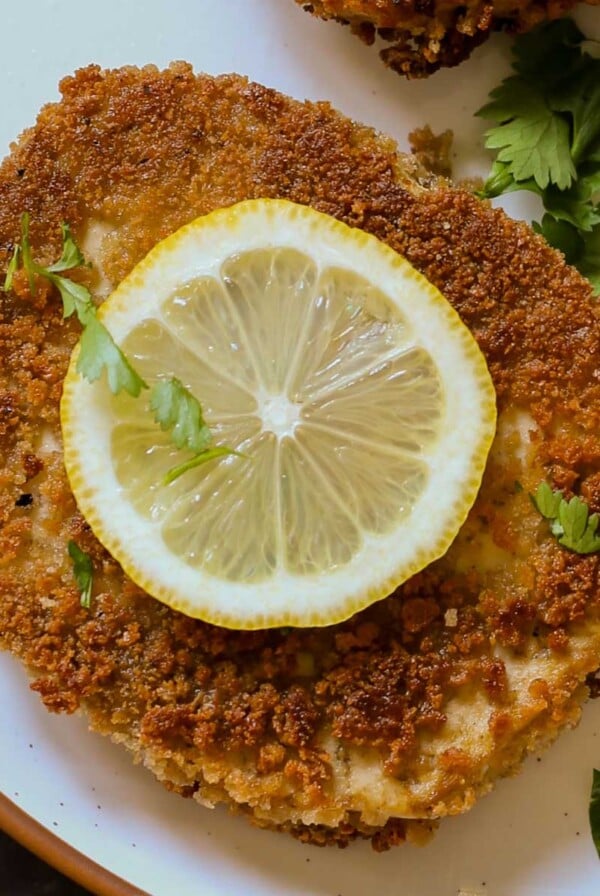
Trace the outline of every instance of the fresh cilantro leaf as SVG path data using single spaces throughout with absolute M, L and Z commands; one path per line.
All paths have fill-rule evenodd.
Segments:
M 579 496 L 573 496 L 568 502 L 564 498 L 561 490 L 552 490 L 547 482 L 542 481 L 531 498 L 535 507 L 545 519 L 549 520 L 551 531 L 561 545 L 574 552 L 581 554 L 587 554 L 600 551 L 600 533 L 597 533 L 600 518 L 597 513 L 590 514 L 588 506 Z
M 589 807 L 589 819 L 592 838 L 599 857 L 600 857 L 600 771 L 594 768 Z
M 81 606 L 87 609 L 91 607 L 91 595 L 93 583 L 93 566 L 91 558 L 88 554 L 81 550 L 75 541 L 71 540 L 68 543 L 68 552 L 73 562 L 73 571 L 75 579 L 81 595 Z
M 135 370 L 121 349 L 117 346 L 108 330 L 93 313 L 87 317 L 80 342 L 80 348 L 76 370 L 90 382 L 95 382 L 105 370 L 109 386 L 113 395 L 125 391 L 137 398 L 142 390 L 149 387 Z
M 165 476 L 163 480 L 163 485 L 168 485 L 185 473 L 212 460 L 223 456 L 230 455 L 246 458 L 248 456 L 226 446 L 215 446 L 205 450 L 186 461 L 170 469 Z

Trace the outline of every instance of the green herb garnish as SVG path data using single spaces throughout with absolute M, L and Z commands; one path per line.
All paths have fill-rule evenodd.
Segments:
M 592 837 L 598 855 L 600 858 L 600 771 L 594 768 L 589 807 L 589 818 Z
M 77 371 L 92 383 L 106 370 L 109 386 L 113 394 L 123 390 L 136 398 L 147 385 L 135 371 L 104 325 L 98 319 L 90 291 L 84 286 L 61 274 L 84 264 L 84 258 L 74 240 L 67 224 L 61 225 L 63 247 L 60 259 L 46 268 L 33 260 L 29 235 L 29 214 L 23 213 L 21 220 L 21 243 L 16 246 L 9 264 L 4 285 L 5 290 L 11 288 L 14 275 L 21 259 L 28 278 L 30 292 L 35 295 L 35 275 L 50 281 L 59 291 L 63 305 L 63 317 L 67 318 L 75 314 L 84 328 L 77 365 Z
M 558 490 L 552 490 L 547 482 L 543 481 L 539 485 L 535 493 L 531 498 L 534 505 L 543 517 L 549 521 L 551 531 L 561 545 L 579 554 L 587 554 L 600 551 L 600 535 L 597 531 L 600 520 L 598 513 L 590 514 L 588 506 L 580 497 L 574 496 L 568 501 L 564 499 L 562 491 Z
M 170 469 L 165 476 L 163 480 L 163 484 L 167 485 L 174 481 L 185 473 L 212 460 L 225 456 L 232 455 L 244 458 L 249 456 L 225 446 L 214 446 L 196 455 L 189 460 Z
M 99 319 L 89 289 L 62 274 L 86 263 L 83 255 L 74 240 L 68 225 L 62 224 L 62 252 L 59 260 L 46 268 L 34 261 L 29 236 L 29 214 L 24 212 L 21 219 L 21 242 L 15 246 L 7 271 L 4 284 L 5 291 L 12 287 L 13 279 L 21 261 L 28 278 L 30 292 L 35 295 L 35 275 L 45 278 L 57 288 L 62 298 L 64 318 L 76 315 L 83 328 L 77 362 L 77 371 L 90 382 L 97 381 L 105 370 L 110 391 L 114 394 L 124 391 L 137 398 L 143 390 L 149 388 Z M 151 391 L 150 405 L 154 418 L 164 431 L 170 431 L 172 440 L 178 449 L 188 449 L 194 452 L 194 457 L 169 470 L 164 481 L 167 485 L 188 470 L 214 459 L 226 455 L 246 456 L 226 446 L 215 446 L 212 441 L 212 434 L 204 419 L 200 403 L 176 377 L 158 381 Z
M 91 605 L 91 596 L 93 581 L 93 566 L 91 558 L 87 553 L 81 550 L 75 541 L 71 540 L 68 543 L 68 552 L 73 562 L 73 571 L 75 579 L 81 595 L 80 600 L 82 607 L 89 609 Z
M 156 421 L 163 431 L 171 430 L 171 438 L 178 449 L 187 448 L 197 453 L 204 451 L 210 444 L 212 440 L 211 432 L 203 417 L 201 405 L 179 379 L 173 377 L 158 381 L 151 391 L 150 406 Z
M 13 254 L 7 268 L 3 289 L 7 291 L 11 289 L 14 275 L 18 269 L 21 250 L 18 243 L 14 248 Z
M 117 394 L 121 391 L 125 391 L 134 397 L 138 397 L 141 391 L 149 387 L 135 370 L 126 356 L 116 344 L 106 328 L 93 313 L 88 319 L 84 327 L 80 342 L 80 347 L 76 370 L 90 382 L 97 380 L 105 369 L 109 386 L 113 394 Z
M 517 190 L 527 190 L 540 195 L 545 211 L 541 223 L 533 222 L 534 229 L 540 233 L 589 279 L 596 293 L 600 294 L 600 87 L 600 59 L 593 54 L 598 45 L 587 40 L 572 20 L 565 19 L 545 24 L 517 38 L 514 44 L 514 75 L 505 79 L 490 95 L 490 102 L 475 114 L 497 123 L 486 133 L 486 147 L 498 151 L 491 173 L 479 195 L 486 199 Z
M 156 383 L 152 390 L 150 404 L 155 420 L 164 432 L 170 430 L 172 440 L 178 449 L 188 449 L 196 453 L 194 457 L 170 469 L 163 480 L 164 484 L 169 484 L 186 472 L 216 458 L 227 455 L 246 456 L 226 446 L 216 446 L 212 444 L 212 434 L 203 416 L 202 408 L 199 402 L 178 378 L 172 377 Z

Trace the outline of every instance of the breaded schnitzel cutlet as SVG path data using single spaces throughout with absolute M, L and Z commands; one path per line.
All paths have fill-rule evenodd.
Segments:
M 208 806 L 224 801 L 261 825 L 289 831 L 308 842 L 345 844 L 357 835 L 371 838 L 376 850 L 425 835 L 440 817 L 464 811 L 531 752 L 552 741 L 562 727 L 576 723 L 587 690 L 584 679 L 600 665 L 600 554 L 579 555 L 560 547 L 528 497 L 541 480 L 583 497 L 591 511 L 600 511 L 600 319 L 587 282 L 530 229 L 422 170 L 388 139 L 343 117 L 326 104 L 300 103 L 237 76 L 198 76 L 180 62 L 166 70 L 126 68 L 105 73 L 93 65 L 62 81 L 62 101 L 45 107 L 0 168 L 0 243 L 4 268 L 16 243 L 22 211 L 29 211 L 34 255 L 44 264 L 60 256 L 60 223 L 68 222 L 94 268 L 79 271 L 97 297 L 106 294 L 158 240 L 196 216 L 250 197 L 280 197 L 311 206 L 374 234 L 401 252 L 443 291 L 472 331 L 486 356 L 498 395 L 499 425 L 478 499 L 448 554 L 380 602 L 344 623 L 320 629 L 226 630 L 180 615 L 140 591 L 97 542 L 75 506 L 63 468 L 58 406 L 70 352 L 78 337 L 77 323 L 63 320 L 59 296 L 41 281 L 33 298 L 22 275 L 0 300 L 0 396 L 1 496 L 0 635 L 4 647 L 19 655 L 34 677 L 33 688 L 52 712 L 85 711 L 92 727 L 123 744 L 167 786 Z M 96 571 L 91 610 L 82 609 L 66 548 L 70 538 L 91 554 Z
M 408 77 L 425 77 L 440 68 L 457 65 L 466 59 L 474 49 L 488 38 L 493 31 L 504 30 L 519 33 L 527 32 L 545 20 L 552 20 L 565 15 L 576 5 L 577 0 L 542 0 L 542 2 L 499 0 L 459 3 L 436 0 L 309 0 L 295 0 L 306 10 L 323 19 L 334 19 L 350 26 L 353 32 L 369 45 L 379 36 L 387 45 L 379 53 L 385 64 L 397 72 Z M 593 5 L 599 0 L 584 0 Z

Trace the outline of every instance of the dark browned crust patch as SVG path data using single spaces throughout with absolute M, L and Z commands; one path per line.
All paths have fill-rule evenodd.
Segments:
M 504 30 L 516 33 L 526 32 L 545 20 L 551 20 L 566 15 L 576 4 L 577 0 L 520 0 L 516 3 L 509 0 L 475 0 L 459 3 L 442 0 L 310 0 L 295 0 L 307 11 L 323 19 L 333 19 L 349 26 L 354 34 L 368 44 L 373 44 L 377 36 L 386 44 L 379 53 L 384 63 L 398 73 L 409 78 L 427 77 L 440 68 L 458 65 L 470 56 L 471 52 L 495 31 Z

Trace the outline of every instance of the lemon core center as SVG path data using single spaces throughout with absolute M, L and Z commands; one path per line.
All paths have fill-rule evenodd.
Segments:
M 300 420 L 301 405 L 291 401 L 283 394 L 269 395 L 259 399 L 259 415 L 262 421 L 263 431 L 271 432 L 280 439 L 286 436 L 293 436 L 296 426 Z

